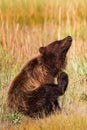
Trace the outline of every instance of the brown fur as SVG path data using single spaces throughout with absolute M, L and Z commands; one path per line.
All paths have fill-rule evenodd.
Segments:
M 22 68 L 18 75 L 14 78 L 10 86 L 8 94 L 8 106 L 15 111 L 18 111 L 25 114 L 31 113 L 31 109 L 35 109 L 34 105 L 37 98 L 37 102 L 40 95 L 36 96 L 36 100 L 34 95 L 33 96 L 33 91 L 36 91 L 41 85 L 46 84 L 53 84 L 54 82 L 54 77 L 56 77 L 59 72 L 62 71 L 63 68 L 65 68 L 66 62 L 66 54 L 68 50 L 71 45 L 71 41 L 68 40 L 68 37 L 65 38 L 65 39 L 58 41 L 56 41 L 52 43 L 45 47 L 42 47 L 38 50 L 40 51 L 40 55 L 39 56 L 35 58 L 30 61 L 28 61 L 26 65 Z M 41 104 L 44 104 L 44 100 L 41 100 L 41 101 L 39 105 L 37 103 L 36 108 L 39 108 L 39 106 Z M 43 89 L 42 91 L 41 90 L 43 96 Z M 32 97 L 33 97 L 35 98 L 31 98 Z M 46 102 L 46 99 L 45 100 Z M 30 103 L 27 103 L 28 102 Z

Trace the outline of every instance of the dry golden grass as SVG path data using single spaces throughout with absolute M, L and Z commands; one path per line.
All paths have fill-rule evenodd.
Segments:
M 77 114 L 66 115 L 62 114 L 60 115 L 54 114 L 56 115 L 53 115 L 47 118 L 37 120 L 25 119 L 25 121 L 18 125 L 10 124 L 8 126 L 8 123 L 4 125 L 4 123 L 2 124 L 1 129 L 2 130 L 9 130 L 7 129 L 11 130 L 15 129 L 13 130 L 86 130 L 87 128 L 87 117 L 85 116 L 75 115 Z
M 49 129 L 56 130 L 87 130 L 87 44 L 87 35 L 86 31 L 87 23 L 87 0 L 83 1 L 81 0 L 75 1 L 77 0 L 65 0 L 67 1 L 59 0 L 49 0 L 49 2 L 45 0 L 32 0 L 0 0 L 0 130 L 45 130 Z M 51 42 L 57 39 L 60 39 L 67 36 L 67 35 L 71 35 L 73 38 L 73 43 L 71 48 L 68 54 L 68 61 L 66 70 L 69 75 L 69 80 L 70 80 L 68 89 L 65 95 L 60 98 L 60 103 L 63 110 L 62 114 L 55 114 L 43 119 L 33 120 L 29 118 L 23 116 L 16 113 L 9 113 L 6 103 L 7 94 L 8 86 L 12 79 L 20 69 L 23 64 L 29 59 L 39 54 L 37 49 L 41 46 L 46 45 Z

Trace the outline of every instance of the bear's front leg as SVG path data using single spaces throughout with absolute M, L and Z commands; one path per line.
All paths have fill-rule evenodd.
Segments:
M 67 88 L 68 84 L 68 76 L 65 72 L 61 72 L 59 77 L 57 78 L 58 84 L 59 89 L 60 87 L 59 92 L 60 96 L 64 94 Z M 54 102 L 54 109 L 57 110 L 61 111 L 61 109 L 58 101 L 57 98 Z
M 66 73 L 62 72 L 59 77 L 58 80 L 58 84 L 42 84 L 40 87 L 33 91 L 32 95 L 34 96 L 31 96 L 31 100 L 30 100 L 30 96 L 29 99 L 29 101 L 31 101 L 33 100 L 31 107 L 32 106 L 34 106 L 33 109 L 30 110 L 34 110 L 31 112 L 33 113 L 33 111 L 38 113 L 38 112 L 43 111 L 45 111 L 46 116 L 47 115 L 55 111 L 55 110 L 59 110 L 57 111 L 61 110 L 59 104 L 57 100 L 58 97 L 64 94 L 67 88 L 68 82 L 68 75 Z M 34 101 L 33 99 L 35 99 L 35 101 Z M 28 104 L 30 105 L 30 103 Z
M 54 102 L 54 111 L 59 110 L 57 111 L 61 111 L 61 108 L 59 104 L 58 100 L 57 98 Z
M 58 83 L 59 93 L 60 96 L 64 94 L 67 88 L 68 84 L 68 74 L 64 72 L 61 72 L 60 76 L 57 78 Z

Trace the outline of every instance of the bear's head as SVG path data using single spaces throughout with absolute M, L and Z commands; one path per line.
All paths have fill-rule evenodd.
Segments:
M 65 37 L 65 38 L 61 40 L 55 41 L 44 47 L 40 47 L 39 50 L 40 54 L 42 55 L 42 59 L 45 65 L 49 67 L 47 68 L 62 70 L 60 69 L 65 68 L 66 55 L 71 45 L 72 41 L 72 37 L 70 36 L 69 36 Z

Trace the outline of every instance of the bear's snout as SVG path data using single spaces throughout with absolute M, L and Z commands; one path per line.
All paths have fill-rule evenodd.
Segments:
M 68 36 L 67 39 L 69 42 L 72 42 L 72 37 L 70 36 Z

